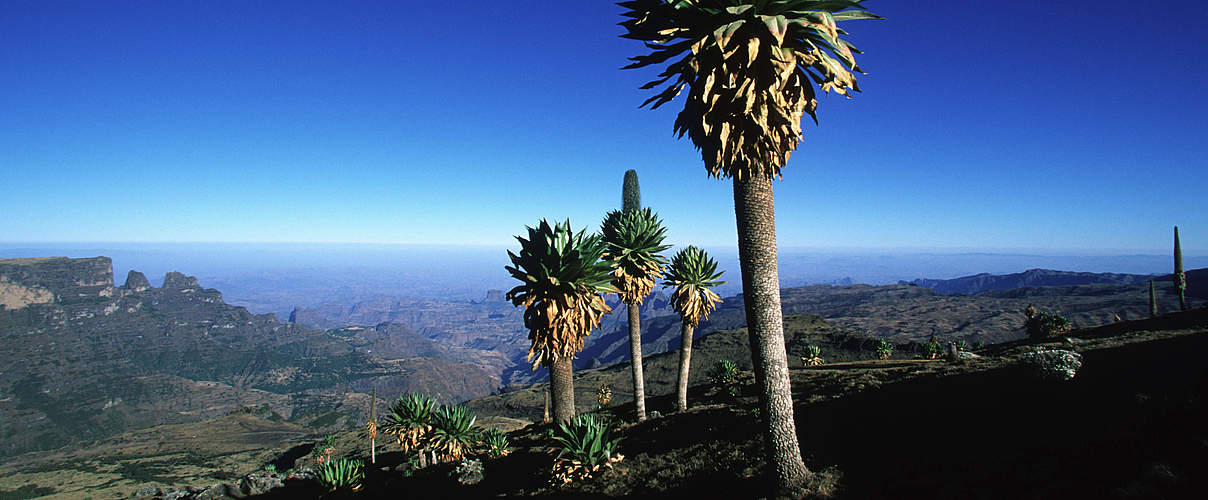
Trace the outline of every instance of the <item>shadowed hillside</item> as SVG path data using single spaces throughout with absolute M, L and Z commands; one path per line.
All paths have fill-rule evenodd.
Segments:
M 5 423 L 0 438 L 0 456 L 55 448 L 72 442 L 105 438 L 126 431 L 159 425 L 188 423 L 219 416 L 242 407 L 266 407 L 283 419 L 320 422 L 321 428 L 341 425 L 360 409 L 345 406 L 343 394 L 354 391 L 368 392 L 375 384 L 384 395 L 423 390 L 450 402 L 491 393 L 501 383 L 487 356 L 476 357 L 425 344 L 430 341 L 404 331 L 392 330 L 385 340 L 377 330 L 322 332 L 279 322 L 274 315 L 251 315 L 245 308 L 226 305 L 218 291 L 201 287 L 195 278 L 168 272 L 162 287 L 153 289 L 142 274 L 131 271 L 124 286 L 114 286 L 109 258 L 85 259 L 49 258 L 0 260 L 0 291 L 5 296 L 0 312 L 0 415 Z M 377 344 L 386 358 L 371 352 Z

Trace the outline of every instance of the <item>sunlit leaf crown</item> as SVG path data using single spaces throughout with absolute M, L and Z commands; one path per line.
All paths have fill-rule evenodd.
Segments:
M 811 79 L 822 89 L 850 97 L 850 91 L 860 91 L 853 72 L 861 72 L 854 59 L 857 49 L 839 36 L 848 34 L 837 25 L 838 21 L 881 18 L 860 7 L 861 0 L 632 0 L 617 4 L 627 9 L 623 16 L 631 18 L 619 24 L 628 30 L 622 37 L 643 41 L 652 53 L 635 57 L 625 69 L 661 64 L 683 54 L 665 67 L 659 78 L 642 86 L 645 90 L 668 84 L 643 104 L 657 108 L 676 97 L 686 85 L 689 89 L 688 97 L 674 124 L 680 138 L 686 133 L 700 151 L 709 175 L 717 177 L 778 176 L 802 137 L 801 120 L 806 112 L 816 121 L 817 100 Z
M 612 284 L 625 304 L 639 304 L 655 286 L 655 282 L 662 274 L 662 268 L 667 263 L 666 258 L 658 254 L 671 246 L 663 244 L 667 232 L 661 220 L 650 208 L 632 210 L 614 210 L 607 213 L 601 228 L 602 239 L 607 248 L 602 258 L 612 264 Z
M 409 393 L 399 398 L 388 410 L 383 427 L 383 432 L 394 435 L 404 451 L 419 449 L 431 427 L 433 413 L 437 407 L 437 402 L 430 395 L 419 393 Z
M 671 297 L 671 304 L 676 311 L 680 313 L 682 320 L 695 328 L 701 319 L 706 319 L 722 299 L 709 288 L 726 283 L 717 279 L 723 274 L 717 271 L 717 263 L 704 251 L 692 245 L 677 252 L 672 258 L 663 287 L 675 287 Z
M 515 306 L 525 306 L 524 320 L 532 344 L 528 355 L 534 367 L 569 358 L 582 349 L 584 339 L 610 309 L 605 303 L 601 294 L 614 291 L 610 285 L 610 265 L 600 260 L 605 248 L 599 235 L 588 235 L 585 230 L 575 233 L 567 220 L 552 227 L 543 219 L 536 228 L 527 227 L 527 237 L 515 236 L 521 246 L 519 255 L 508 251 L 512 266 L 505 266 L 511 276 L 523 282 L 505 295 Z

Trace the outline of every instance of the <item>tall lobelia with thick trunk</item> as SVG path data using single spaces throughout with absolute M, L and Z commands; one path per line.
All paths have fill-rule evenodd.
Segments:
M 781 318 L 772 184 L 802 138 L 801 120 L 807 113 L 816 120 L 815 83 L 824 91 L 845 95 L 859 90 L 853 72 L 860 72 L 852 56 L 859 51 L 839 36 L 847 33 L 838 27 L 838 21 L 880 18 L 860 7 L 860 0 L 634 0 L 619 3 L 626 8 L 623 37 L 643 41 L 652 53 L 631 58 L 630 69 L 671 61 L 657 79 L 642 86 L 646 89 L 668 85 L 644 103 L 656 108 L 672 100 L 687 87 L 687 99 L 673 126 L 681 138 L 686 133 L 699 150 L 709 176 L 732 178 L 744 299 L 753 360 L 766 422 L 764 435 L 779 495 L 801 495 L 809 492 L 814 475 L 805 467 L 798 447 Z
M 1178 230 L 1178 226 L 1174 226 L 1174 271 L 1173 275 L 1174 289 L 1178 296 L 1180 305 L 1180 310 L 1187 310 L 1185 297 L 1186 285 L 1186 276 L 1183 268 L 1182 255 Z
M 602 240 L 607 248 L 602 258 L 612 264 L 612 285 L 627 308 L 630 346 L 631 350 L 631 371 L 637 420 L 642 421 L 646 419 L 640 320 L 640 307 L 643 301 L 650 293 L 661 276 L 666 260 L 660 253 L 670 247 L 662 243 L 667 232 L 657 215 L 648 208 L 642 209 L 611 211 L 606 215 L 601 228 Z
M 575 234 L 568 221 L 551 226 L 543 219 L 536 228 L 527 227 L 527 238 L 516 236 L 521 246 L 519 254 L 508 252 L 512 265 L 504 268 L 521 283 L 505 295 L 516 306 L 525 306 L 524 323 L 532 343 L 528 355 L 534 370 L 541 366 L 549 368 L 553 420 L 557 423 L 568 423 L 575 415 L 572 362 L 574 355 L 582 349 L 584 339 L 610 309 L 605 303 L 602 294 L 614 291 L 608 283 L 611 276 L 609 264 L 600 260 L 605 248 L 598 234 L 587 235 L 585 230 Z
M 681 316 L 681 336 L 680 365 L 677 388 L 677 410 L 684 411 L 688 408 L 687 398 L 688 380 L 690 369 L 693 332 L 702 319 L 706 319 L 722 299 L 709 288 L 726 283 L 717 279 L 723 274 L 717 271 L 717 264 L 702 250 L 693 246 L 689 246 L 674 255 L 668 268 L 664 288 L 674 287 L 670 303 Z

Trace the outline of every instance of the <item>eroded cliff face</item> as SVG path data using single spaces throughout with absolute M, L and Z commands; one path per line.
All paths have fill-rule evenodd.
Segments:
M 274 315 L 252 315 L 244 308 L 225 304 L 219 291 L 202 287 L 195 278 L 174 272 L 165 275 L 164 286 L 154 289 L 143 275 L 132 270 L 123 286 L 114 288 L 111 260 L 104 257 L 81 259 L 53 258 L 0 260 L 0 418 L 0 456 L 61 446 L 79 440 L 95 440 L 130 430 L 164 424 L 184 423 L 219 416 L 244 406 L 267 405 L 284 418 L 336 411 L 345 393 L 373 385 L 399 392 L 426 390 L 449 402 L 486 395 L 499 386 L 499 380 L 474 364 L 455 359 L 410 360 L 406 345 L 383 331 L 382 338 L 354 339 L 278 321 Z M 397 359 L 384 360 L 372 353 L 376 344 L 395 347 Z
M 32 304 L 44 304 L 53 302 L 54 298 L 54 294 L 49 290 L 41 287 L 33 287 L 7 281 L 6 277 L 0 276 L 0 309 L 9 309 L 11 310 L 20 309 Z
M 32 304 L 69 303 L 111 296 L 113 292 L 112 261 L 106 257 L 83 259 L 72 259 L 65 257 L 46 257 L 22 259 L 0 259 L 0 305 L 11 310 L 23 308 Z

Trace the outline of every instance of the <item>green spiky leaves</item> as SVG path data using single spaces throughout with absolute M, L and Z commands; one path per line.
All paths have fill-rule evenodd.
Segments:
M 425 441 L 432 424 L 432 416 L 437 406 L 436 400 L 427 394 L 411 393 L 399 397 L 388 409 L 382 428 L 383 432 L 394 436 L 405 453 L 421 448 Z
M 675 287 L 671 297 L 671 304 L 680 315 L 683 321 L 695 328 L 701 319 L 706 319 L 722 299 L 709 288 L 726 283 L 718 280 L 723 272 L 717 272 L 717 264 L 705 251 L 693 246 L 688 246 L 674 255 L 668 268 L 663 288 Z
M 860 91 L 853 72 L 861 72 L 852 55 L 860 51 L 840 37 L 847 33 L 836 24 L 845 20 L 881 18 L 863 9 L 860 0 L 631 0 L 617 4 L 626 8 L 623 37 L 643 41 L 652 52 L 634 57 L 626 69 L 668 63 L 658 78 L 641 87 L 647 90 L 666 85 L 641 105 L 656 108 L 676 98 L 686 86 L 690 93 L 674 124 L 680 138 L 686 133 L 700 151 L 709 175 L 717 177 L 778 176 L 802 137 L 801 121 L 806 112 L 817 122 L 815 84 L 826 93 L 832 91 L 850 97 L 850 91 Z
M 662 270 L 668 261 L 659 253 L 670 247 L 663 244 L 667 232 L 661 220 L 651 209 L 647 208 L 638 210 L 614 210 L 607 213 L 601 227 L 602 239 L 607 248 L 602 258 L 612 265 L 612 284 L 623 302 L 628 305 L 640 304 L 655 286 L 656 280 L 662 276 Z
M 561 359 L 571 359 L 583 346 L 583 340 L 610 309 L 605 303 L 601 294 L 611 293 L 609 264 L 599 260 L 606 249 L 599 235 L 587 235 L 585 230 L 575 234 L 568 221 L 551 226 L 542 219 L 536 228 L 527 227 L 527 238 L 516 236 L 521 245 L 520 254 L 508 252 L 512 265 L 505 267 L 512 276 L 522 282 L 505 295 L 515 306 L 525 306 L 524 320 L 532 345 L 528 354 L 534 369 Z
M 442 462 L 449 462 L 460 461 L 478 444 L 479 436 L 478 431 L 474 426 L 477 417 L 467 407 L 461 405 L 443 406 L 432 414 L 432 427 L 428 440 L 428 445 L 435 451 Z
M 611 468 L 614 463 L 620 462 L 624 457 L 618 453 L 620 439 L 612 437 L 612 426 L 589 412 L 577 416 L 568 423 L 560 424 L 553 437 L 559 446 L 558 462 L 554 466 L 554 479 L 564 483 L 589 479 L 603 468 Z
M 363 463 L 359 460 L 353 460 L 342 458 L 336 458 L 325 463 L 315 471 L 315 478 L 323 488 L 331 492 L 342 491 L 356 492 L 361 489 L 364 476 Z

